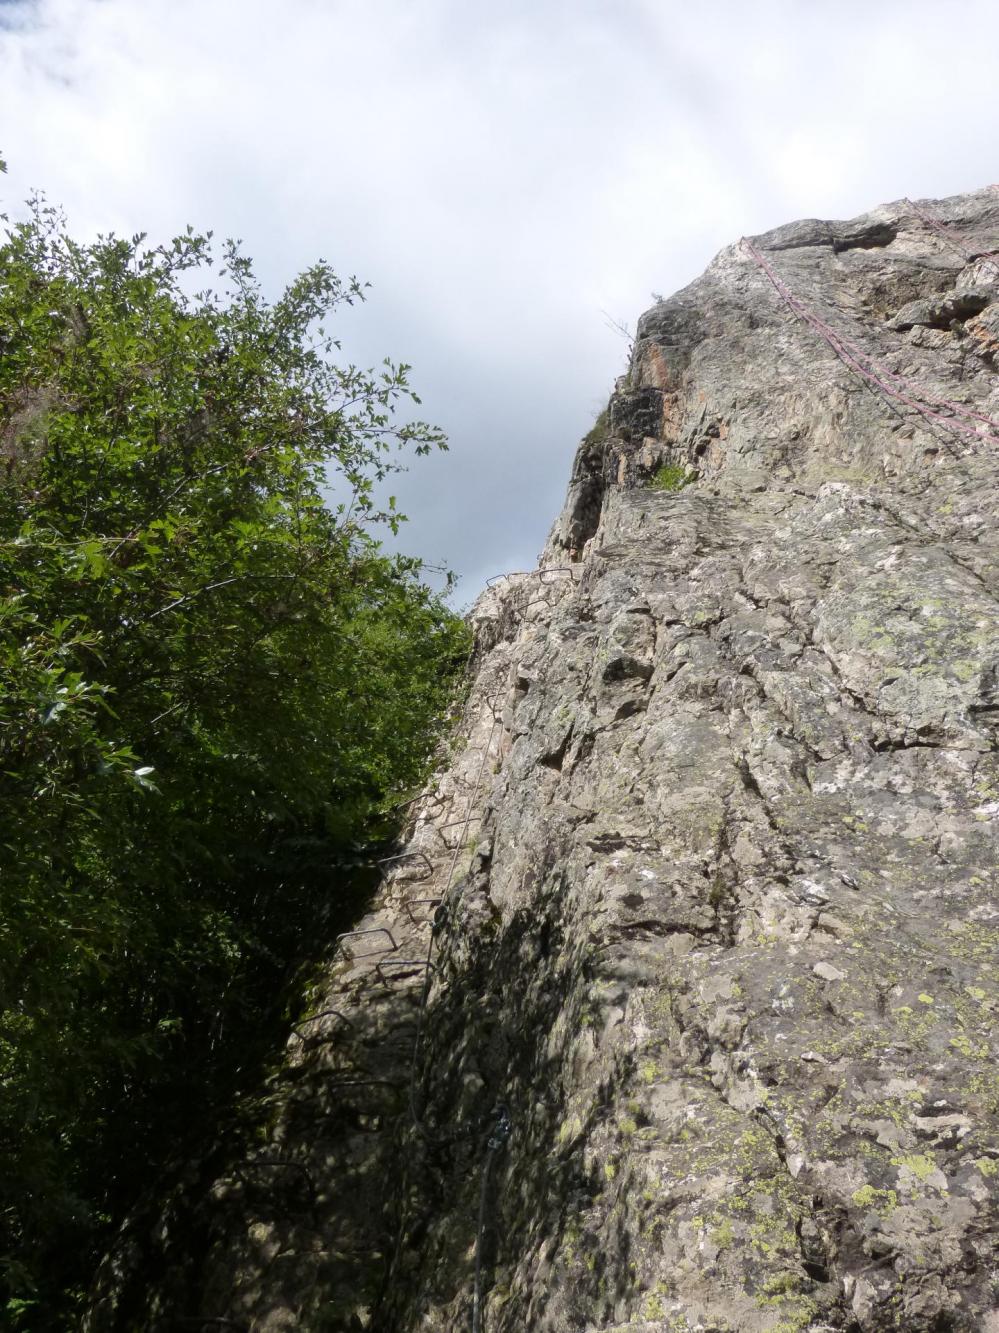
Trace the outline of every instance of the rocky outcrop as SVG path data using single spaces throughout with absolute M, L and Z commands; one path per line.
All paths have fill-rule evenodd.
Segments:
M 458 752 L 413 809 L 408 838 L 357 933 L 341 943 L 237 1152 L 192 1176 L 150 1233 L 135 1228 L 105 1278 L 92 1327 L 200 1327 L 657 1333 L 661 1330 L 999 1330 L 999 1082 L 995 1020 L 999 1002 L 997 493 L 999 481 L 998 276 L 999 190 L 929 204 L 893 203 L 850 223 L 801 222 L 723 251 L 699 281 L 641 318 L 630 369 L 576 462 L 567 503 L 536 571 L 497 581 L 472 611 L 479 642 Z

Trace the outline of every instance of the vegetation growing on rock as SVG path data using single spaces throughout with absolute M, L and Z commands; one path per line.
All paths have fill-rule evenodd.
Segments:
M 422 454 L 445 445 L 440 431 L 395 417 L 414 398 L 405 364 L 370 372 L 339 364 L 327 320 L 364 292 L 319 262 L 269 304 L 238 246 L 224 245 L 220 264 L 207 237 L 189 231 L 164 247 L 107 236 L 85 246 L 69 238 L 56 211 L 36 201 L 27 220 L 10 227 L 0 251 L 0 782 L 4 826 L 0 842 L 0 1320 L 19 1328 L 66 1327 L 67 1310 L 101 1239 L 185 1128 L 228 1094 L 258 1057 L 283 986 L 334 917 L 344 880 L 335 861 L 390 829 L 392 805 L 422 780 L 466 645 L 465 627 L 423 583 L 417 561 L 385 555 L 372 533 L 402 517 L 375 499 L 400 447 Z
M 653 489 L 671 493 L 675 493 L 682 489 L 694 479 L 686 468 L 673 464 L 663 463 L 653 475 L 650 484 Z

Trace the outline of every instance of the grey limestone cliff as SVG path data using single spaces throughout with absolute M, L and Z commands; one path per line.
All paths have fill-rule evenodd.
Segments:
M 91 1328 L 381 1329 L 384 1333 L 626 1333 L 830 1330 L 999 1330 L 999 898 L 996 885 L 999 407 L 999 189 L 936 202 L 889 204 L 849 223 L 801 222 L 724 250 L 693 285 L 643 315 L 628 371 L 576 458 L 567 500 L 536 571 L 499 580 L 471 611 L 478 644 L 456 753 L 412 810 L 406 837 L 356 935 L 339 945 L 238 1148 L 191 1169 L 149 1224 L 135 1224 L 103 1271 Z

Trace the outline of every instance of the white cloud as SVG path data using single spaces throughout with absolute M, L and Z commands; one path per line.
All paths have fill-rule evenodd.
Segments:
M 662 0 L 507 0 L 286 0 L 280 7 L 257 0 L 7 0 L 0 8 L 0 143 L 12 169 L 3 191 L 13 201 L 38 184 L 66 206 L 74 231 L 146 230 L 158 238 L 191 223 L 242 237 L 272 290 L 319 255 L 374 282 L 371 303 L 347 324 L 348 345 L 357 356 L 411 360 L 428 415 L 450 429 L 453 454 L 413 468 L 400 493 L 414 516 L 407 543 L 468 572 L 468 596 L 488 572 L 530 564 L 561 499 L 573 447 L 621 367 L 623 345 L 605 326 L 602 309 L 632 325 L 654 290 L 667 292 L 690 280 L 726 241 L 804 215 L 848 216 L 894 196 L 950 194 L 995 178 L 999 13 L 989 0 L 956 0 L 944 12 L 934 0 L 702 0 L 695 6 Z

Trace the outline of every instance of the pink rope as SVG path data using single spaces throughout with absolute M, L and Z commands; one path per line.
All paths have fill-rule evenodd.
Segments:
M 951 232 L 939 221 L 909 199 L 904 200 L 913 212 L 917 215 L 943 239 L 944 243 L 968 263 L 983 260 L 991 266 L 999 277 L 999 266 L 996 262 L 999 251 L 992 251 L 975 254 L 967 244 L 967 238 L 959 232 Z M 996 190 L 999 186 L 994 185 L 989 188 Z M 959 240 L 964 244 L 958 244 Z
M 992 430 L 999 430 L 999 420 L 983 414 L 954 401 L 936 397 L 923 391 L 916 381 L 895 372 L 875 361 L 861 348 L 822 320 L 812 312 L 808 312 L 809 318 L 815 321 L 825 337 L 831 335 L 859 361 L 875 374 L 879 375 L 900 385 L 907 391 L 914 393 L 922 403 L 941 408 L 971 420 L 980 421 Z
M 908 406 L 924 417 L 944 424 L 948 430 L 958 433 L 978 443 L 987 437 L 999 445 L 999 421 L 971 410 L 960 404 L 924 393 L 916 383 L 883 367 L 805 306 L 791 291 L 783 280 L 748 238 L 743 238 L 742 244 L 792 311 L 823 337 L 845 364 L 888 396 Z M 972 418 L 986 425 L 987 431 L 956 419 L 948 412 L 967 418 Z M 904 386 L 904 390 L 893 386 L 891 381 Z

